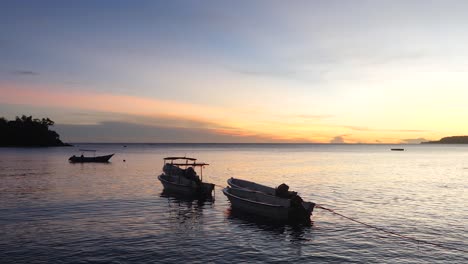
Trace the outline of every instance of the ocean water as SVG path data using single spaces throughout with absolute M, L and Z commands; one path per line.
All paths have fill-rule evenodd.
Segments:
M 341 145 L 171 144 L 130 144 L 125 147 L 118 144 L 82 144 L 75 147 L 47 148 L 0 148 L 0 263 L 258 263 L 262 262 L 331 263 L 468 263 L 468 145 L 407 145 L 404 152 L 390 151 L 391 145 Z M 457 251 L 407 240 L 384 233 L 320 209 L 314 209 L 311 225 L 294 225 L 270 223 L 231 211 L 228 200 L 217 186 L 214 201 L 198 201 L 165 195 L 157 176 L 161 171 L 163 157 L 173 155 L 194 157 L 211 164 L 203 170 L 204 180 L 224 187 L 229 177 L 242 178 L 273 186 L 286 183 L 306 200 L 310 200 L 345 215 L 386 230 L 464 251 Z M 103 153 L 116 153 L 109 164 L 69 164 L 67 160 L 79 148 L 94 148 Z

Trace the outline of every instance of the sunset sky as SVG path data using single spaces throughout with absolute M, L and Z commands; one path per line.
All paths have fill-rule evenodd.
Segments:
M 290 142 L 345 143 L 414 143 L 468 133 L 468 1 L 188 1 L 0 1 L 0 115 L 10 119 L 23 114 L 50 118 L 56 122 L 54 128 L 65 142 Z

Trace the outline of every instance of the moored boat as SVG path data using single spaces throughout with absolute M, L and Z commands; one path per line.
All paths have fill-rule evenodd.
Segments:
M 69 162 L 74 163 L 82 163 L 91 162 L 104 163 L 109 162 L 110 158 L 115 154 L 111 154 L 109 155 L 99 156 L 87 157 L 83 155 L 79 156 L 76 156 L 74 155 L 69 158 Z
M 316 203 L 309 202 L 305 202 L 297 195 L 290 199 L 287 199 L 267 194 L 262 192 L 245 189 L 227 187 L 223 189 L 223 193 L 227 196 L 231 204 L 233 210 L 237 210 L 252 214 L 261 216 L 280 221 L 310 221 L 310 216 Z
M 197 163 L 195 158 L 179 157 L 168 157 L 164 159 L 163 173 L 157 177 L 163 185 L 165 191 L 171 192 L 188 196 L 207 197 L 211 196 L 214 189 L 214 184 L 203 182 L 202 171 L 204 166 L 210 165 L 206 163 Z M 196 173 L 195 168 L 200 168 L 200 176 Z M 177 162 L 177 160 L 182 160 L 182 162 Z

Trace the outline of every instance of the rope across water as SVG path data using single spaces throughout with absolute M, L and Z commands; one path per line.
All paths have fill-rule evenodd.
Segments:
M 419 243 L 424 244 L 430 245 L 448 250 L 456 251 L 466 253 L 468 253 L 468 250 L 457 248 L 445 246 L 445 245 L 429 241 L 423 240 L 408 236 L 404 235 L 391 231 L 372 225 L 366 223 L 356 219 L 347 216 L 337 212 L 332 209 L 324 207 L 320 205 L 316 204 L 316 206 L 314 207 L 324 210 L 331 212 L 331 213 L 342 217 L 349 220 L 360 224 L 373 229 L 404 239 Z
M 466 253 L 468 253 L 468 250 L 452 247 L 447 246 L 442 244 L 429 241 L 423 240 L 408 236 L 397 233 L 392 231 L 386 230 L 386 229 L 369 224 L 348 216 L 342 214 L 337 212 L 332 209 L 323 206 L 318 204 L 316 204 L 315 208 L 321 209 L 349 220 L 373 229 L 390 235 L 404 239 L 418 243 L 423 244 L 429 245 L 448 250 L 456 251 Z M 222 189 L 226 187 L 216 184 L 215 183 L 215 187 L 216 186 Z

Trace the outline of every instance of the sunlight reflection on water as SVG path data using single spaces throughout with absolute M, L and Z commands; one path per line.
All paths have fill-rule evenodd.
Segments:
M 193 156 L 211 164 L 204 171 L 205 180 L 224 186 L 229 177 L 243 178 L 274 186 L 285 182 L 305 199 L 319 203 L 368 223 L 407 235 L 460 248 L 467 248 L 468 207 L 466 201 L 468 154 L 468 146 L 407 146 L 405 152 L 391 152 L 388 145 L 202 145 L 130 145 L 126 148 L 116 144 L 91 146 L 105 153 L 117 153 L 110 164 L 69 164 L 67 160 L 75 148 L 25 149 L 0 149 L 0 259 L 4 262 L 26 263 L 39 262 L 92 262 L 149 263 L 160 262 L 177 263 L 185 261 L 195 262 L 263 262 L 288 261 L 333 263 L 338 262 L 434 263 L 441 262 L 461 263 L 468 261 L 467 255 L 428 246 L 418 245 L 379 233 L 316 208 L 311 226 L 298 226 L 274 224 L 232 212 L 226 198 L 217 187 L 214 201 L 199 202 L 165 194 L 156 178 L 161 169 L 163 157 L 174 155 Z

